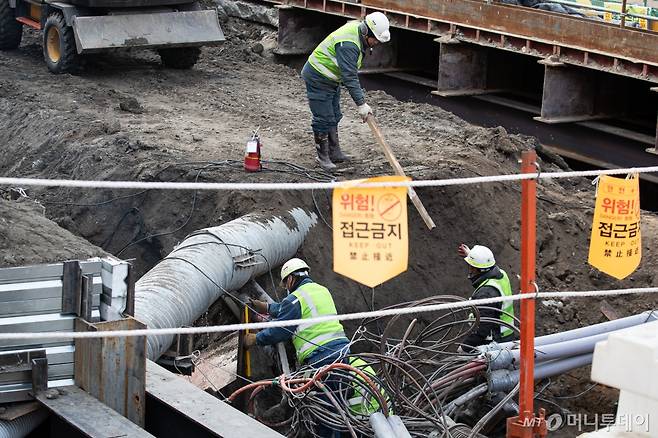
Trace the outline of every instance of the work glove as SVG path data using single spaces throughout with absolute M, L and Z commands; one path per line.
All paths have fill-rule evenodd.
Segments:
M 368 115 L 373 114 L 372 108 L 366 103 L 362 104 L 362 105 L 358 106 L 358 111 L 364 123 L 366 122 Z
M 463 243 L 459 245 L 458 250 L 458 254 L 462 257 L 467 257 L 469 252 L 470 252 L 470 248 L 465 244 L 463 244 Z
M 256 345 L 256 334 L 252 333 L 248 333 L 243 336 L 243 344 L 244 348 L 248 349 L 253 346 Z
M 268 305 L 265 301 L 255 300 L 250 298 L 249 301 L 249 307 L 257 312 L 257 313 L 262 314 L 267 314 L 268 312 Z

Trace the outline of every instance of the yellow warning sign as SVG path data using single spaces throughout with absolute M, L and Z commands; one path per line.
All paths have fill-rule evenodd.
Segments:
M 366 188 L 354 186 L 366 182 L 398 182 L 411 180 L 402 176 L 384 176 L 346 183 L 343 187 L 335 189 L 333 195 L 333 225 L 334 271 L 369 287 L 374 287 L 407 270 L 408 257 L 407 187 L 384 187 Z
M 626 180 L 607 176 L 601 176 L 598 185 L 591 237 L 588 262 L 594 267 L 618 279 L 623 279 L 635 271 L 640 264 L 642 248 L 641 244 L 639 184 L 637 173 Z

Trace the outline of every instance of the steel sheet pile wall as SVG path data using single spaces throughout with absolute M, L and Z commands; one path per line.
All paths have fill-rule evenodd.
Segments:
M 316 214 L 297 208 L 278 216 L 248 215 L 217 227 L 204 229 L 191 234 L 162 261 L 140 279 L 135 286 L 135 318 L 153 328 L 179 327 L 191 324 L 199 317 L 226 291 L 238 290 L 251 279 L 283 263 L 294 255 L 312 226 L 316 224 Z M 168 349 L 174 336 L 152 336 L 148 338 L 147 357 L 155 360 Z
M 0 269 L 0 332 L 19 332 L 74 331 L 75 314 L 62 314 L 63 276 L 63 263 Z M 30 356 L 44 350 L 48 361 L 49 387 L 73 385 L 74 342 L 70 341 L 33 339 L 35 340 L 0 340 L 0 361 L 6 367 L 0 371 L 0 403 L 31 399 L 28 393 L 31 389 L 31 374 L 28 362 L 16 367 L 17 358 Z M 113 266 L 121 266 L 124 271 L 126 262 L 97 258 L 79 263 L 82 275 L 91 276 L 93 281 L 92 296 L 92 321 L 101 320 L 101 301 L 112 302 L 112 294 L 122 293 L 119 287 L 112 288 L 110 283 L 104 287 L 102 276 L 113 278 L 112 272 Z M 121 298 L 114 298 L 114 302 L 121 302 Z

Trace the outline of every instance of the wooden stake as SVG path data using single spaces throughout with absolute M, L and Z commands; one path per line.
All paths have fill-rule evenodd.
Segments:
M 367 115 L 367 122 L 375 138 L 382 148 L 387 159 L 397 175 L 407 176 L 383 136 L 375 120 L 373 115 Z M 408 187 L 408 195 L 424 222 L 430 230 L 437 227 L 414 190 L 413 187 Z

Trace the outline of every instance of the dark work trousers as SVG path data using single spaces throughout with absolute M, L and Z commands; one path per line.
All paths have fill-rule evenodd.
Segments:
M 306 83 L 307 95 L 310 109 L 312 113 L 312 127 L 314 132 L 321 134 L 327 133 L 333 128 L 337 127 L 342 118 L 342 114 L 340 108 L 340 84 L 330 80 L 321 75 L 310 66 L 307 61 L 302 70 L 302 77 Z
M 345 357 L 351 352 L 347 347 L 347 339 L 345 339 L 346 343 L 342 344 L 338 341 L 334 341 L 331 345 L 335 352 L 331 353 L 328 351 L 312 356 L 307 360 L 306 364 L 318 369 L 335 362 L 349 363 Z M 322 438 L 340 438 L 342 434 L 322 424 L 318 424 L 315 429 L 315 433 Z M 339 392 L 343 384 L 339 378 L 333 377 L 325 378 L 323 382 L 329 391 L 334 392 Z M 323 394 L 319 396 L 329 402 Z M 337 360 L 341 355 L 343 359 Z

